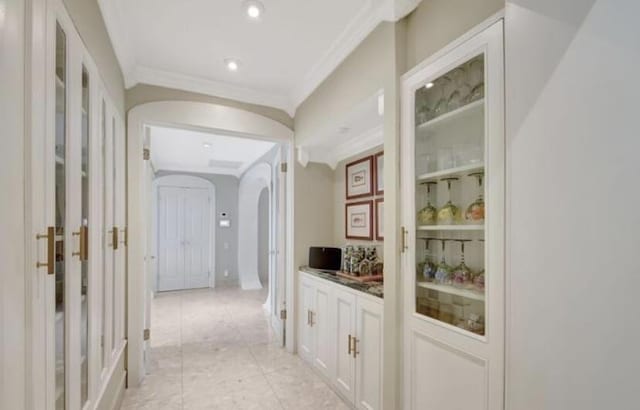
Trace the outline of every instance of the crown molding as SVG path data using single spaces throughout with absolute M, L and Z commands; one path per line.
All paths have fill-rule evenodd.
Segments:
M 328 146 L 324 145 L 309 147 L 299 147 L 300 152 L 305 152 L 307 162 L 314 162 L 325 163 L 335 170 L 339 162 L 362 153 L 378 146 L 383 145 L 384 141 L 383 125 L 379 125 L 360 134 L 349 138 L 339 143 Z M 299 159 L 299 161 L 304 167 L 307 164 Z
M 386 0 L 380 5 L 380 0 L 374 1 L 370 0 L 356 15 L 348 24 L 345 29 L 332 44 L 326 52 L 303 78 L 300 84 L 295 87 L 291 94 L 291 99 L 296 109 L 357 47 L 377 26 L 383 19 L 382 10 L 384 12 Z
M 122 14 L 114 0 L 97 0 L 117 58 L 119 62 L 127 89 L 141 83 L 173 88 L 236 100 L 243 102 L 268 106 L 281 109 L 293 117 L 297 108 L 357 47 L 382 21 L 396 21 L 408 15 L 422 0 L 368 0 L 329 48 L 303 78 L 288 96 L 269 93 L 263 91 L 219 81 L 160 70 L 138 65 L 136 61 L 134 48 L 126 29 Z
M 109 0 L 98 0 L 98 4 L 117 59 L 121 68 L 125 84 L 125 88 L 129 88 L 136 84 L 134 76 L 136 67 L 135 50 L 134 52 L 133 44 L 129 39 L 128 33 L 125 24 L 123 24 L 122 14 L 117 5 L 117 1 Z
M 138 66 L 135 70 L 135 84 L 141 83 L 177 89 L 235 100 L 248 103 L 273 107 L 281 109 L 293 117 L 294 109 L 288 96 L 268 93 L 261 91 L 224 82 L 159 70 L 154 69 L 142 66 Z

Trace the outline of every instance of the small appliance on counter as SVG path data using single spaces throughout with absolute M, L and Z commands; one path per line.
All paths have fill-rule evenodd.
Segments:
M 309 268 L 325 271 L 336 272 L 341 269 L 342 257 L 342 251 L 340 248 L 328 247 L 309 247 Z

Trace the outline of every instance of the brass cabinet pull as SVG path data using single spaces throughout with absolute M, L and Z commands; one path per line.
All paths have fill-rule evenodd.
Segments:
M 348 338 L 348 355 L 351 355 L 352 351 L 352 337 L 349 333 Z
M 80 259 L 83 261 L 88 261 L 89 252 L 88 251 L 88 226 L 84 225 L 81 228 L 80 233 L 81 231 L 80 240 L 80 254 L 81 252 Z
M 114 226 L 112 232 L 112 237 L 113 249 L 116 250 L 118 249 L 118 228 Z
M 402 232 L 401 245 L 402 246 L 401 251 L 403 253 L 408 249 L 407 242 L 407 238 L 408 232 L 404 226 L 402 227 L 401 228 Z
M 357 345 L 358 339 L 355 337 L 352 338 L 353 342 L 353 346 L 352 349 L 353 357 L 355 360 L 356 356 L 360 353 L 357 350 Z
M 37 234 L 36 237 L 37 240 L 43 239 L 47 239 L 47 262 L 45 263 L 37 261 L 36 268 L 47 267 L 47 274 L 51 275 L 55 273 L 55 227 L 47 227 L 47 234 Z

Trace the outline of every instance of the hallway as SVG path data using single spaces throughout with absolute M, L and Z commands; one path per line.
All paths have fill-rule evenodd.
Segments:
M 349 409 L 307 364 L 298 357 L 281 349 L 262 308 L 262 304 L 266 298 L 266 290 L 244 291 L 237 288 L 219 288 L 157 294 L 152 305 L 151 354 L 151 372 L 140 387 L 127 390 L 121 410 L 146 409 L 170 410 L 183 409 Z

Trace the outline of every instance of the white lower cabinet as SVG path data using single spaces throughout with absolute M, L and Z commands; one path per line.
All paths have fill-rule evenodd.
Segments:
M 302 358 L 313 365 L 326 379 L 342 397 L 359 409 L 380 409 L 382 405 L 382 345 L 383 301 L 375 297 L 301 272 L 301 278 L 299 290 L 300 300 L 299 353 Z

